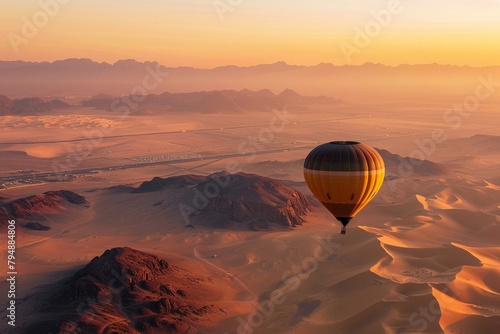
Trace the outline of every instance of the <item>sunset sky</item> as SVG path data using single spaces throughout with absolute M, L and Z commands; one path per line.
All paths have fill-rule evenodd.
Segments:
M 147 0 L 139 1 L 119 0 L 93 1 L 61 0 L 58 10 L 51 6 L 53 17 L 43 14 L 40 3 L 54 3 L 58 0 L 27 1 L 4 0 L 0 5 L 0 60 L 50 61 L 68 58 L 90 58 L 97 61 L 115 62 L 120 59 L 154 60 L 168 66 L 212 67 L 231 64 L 246 65 L 284 61 L 292 64 L 313 65 L 323 62 L 337 64 L 375 62 L 393 65 L 404 63 L 434 63 L 483 66 L 500 64 L 500 0 L 356 0 L 283 0 L 275 1 L 253 0 L 190 1 L 172 0 Z M 397 13 L 389 15 L 390 23 L 369 38 L 369 45 L 355 44 L 356 28 L 364 30 L 366 25 L 376 25 L 372 12 L 388 11 L 390 2 L 400 3 Z M 33 22 L 34 17 L 39 20 L 38 32 L 29 36 L 22 35 L 26 20 Z M 342 50 L 342 46 L 358 50 L 347 57 Z M 12 45 L 13 40 L 18 42 L 17 47 Z

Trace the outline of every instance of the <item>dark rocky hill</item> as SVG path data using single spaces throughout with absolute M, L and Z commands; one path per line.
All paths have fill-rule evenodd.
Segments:
M 64 101 L 58 100 L 45 101 L 40 98 L 28 98 L 18 99 L 12 100 L 5 96 L 0 95 L 0 115 L 28 115 L 47 112 L 72 107 Z
M 165 191 L 165 202 L 171 201 L 175 198 L 180 199 L 175 203 L 179 208 L 181 213 L 189 223 L 212 227 L 235 228 L 265 229 L 274 226 L 295 227 L 304 223 L 302 216 L 306 214 L 310 208 L 309 202 L 303 194 L 279 181 L 258 175 L 242 173 L 231 174 L 220 172 L 207 177 L 191 175 L 178 176 L 164 179 L 156 178 L 140 185 L 134 192 Z
M 206 325 L 227 315 L 225 309 L 216 305 L 219 293 L 224 287 L 215 285 L 217 279 L 209 278 L 206 273 L 194 272 L 178 267 L 154 255 L 125 247 L 108 250 L 71 276 L 54 284 L 45 286 L 20 301 L 23 324 L 16 333 L 188 333 L 198 333 L 197 325 Z
M 89 204 L 85 197 L 79 195 L 71 191 L 63 190 L 58 191 L 50 191 L 40 194 L 24 198 L 18 199 L 8 202 L 0 203 L 0 225 L 5 225 L 9 219 L 21 220 L 36 220 L 43 221 L 45 220 L 44 216 L 48 214 L 53 214 L 57 213 L 71 205 L 87 206 Z M 35 221 L 24 225 L 27 228 L 41 230 L 47 230 L 44 226 Z
M 424 160 L 401 156 L 383 149 L 377 149 L 384 160 L 386 168 L 386 174 L 390 177 L 401 177 L 405 178 L 415 176 L 425 177 L 432 176 L 441 176 L 453 173 L 450 169 L 441 164 L 428 160 Z

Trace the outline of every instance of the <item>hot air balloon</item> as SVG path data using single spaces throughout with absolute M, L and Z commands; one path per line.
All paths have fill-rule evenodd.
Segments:
M 307 185 L 313 194 L 332 214 L 338 220 L 343 224 L 341 234 L 346 234 L 346 227 L 353 217 L 362 210 L 377 193 L 381 187 L 385 176 L 385 165 L 383 159 L 377 151 L 370 147 L 361 143 L 352 141 L 335 141 L 320 145 L 311 151 L 304 162 L 304 177 Z

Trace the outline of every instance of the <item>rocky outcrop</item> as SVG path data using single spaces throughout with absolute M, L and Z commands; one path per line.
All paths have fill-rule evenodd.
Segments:
M 160 260 L 157 256 L 138 251 L 125 247 L 106 250 L 103 255 L 96 257 L 87 265 L 67 280 L 62 293 L 68 301 L 83 300 L 86 298 L 97 298 L 98 294 L 103 292 L 107 293 L 107 287 L 103 287 L 114 275 L 117 282 L 112 282 L 119 284 L 124 288 L 133 290 L 135 286 L 151 280 L 157 277 L 164 276 L 173 271 L 178 271 L 178 268 L 172 267 L 164 260 Z
M 202 176 L 190 175 L 184 175 L 182 176 L 178 176 L 166 178 L 155 177 L 150 181 L 143 182 L 137 189 L 133 190 L 133 192 L 140 193 L 156 192 L 165 189 L 177 189 L 184 188 L 190 185 L 196 184 L 204 179 Z
M 306 197 L 298 191 L 276 180 L 253 174 L 240 173 L 234 174 L 220 173 L 211 176 L 211 178 L 217 177 L 227 179 L 227 186 L 221 187 L 217 195 L 209 200 L 207 206 L 198 212 L 198 216 L 205 217 L 217 217 L 218 224 L 224 224 L 229 221 L 240 223 L 247 223 L 251 229 L 267 228 L 271 223 L 289 227 L 295 227 L 304 223 L 303 217 L 310 209 L 310 205 Z M 201 193 L 208 189 L 211 179 L 198 183 L 196 189 Z
M 225 316 L 223 309 L 211 303 L 210 298 L 213 281 L 208 277 L 187 271 L 153 255 L 125 247 L 108 250 L 73 275 L 53 285 L 44 287 L 42 291 L 29 295 L 23 302 L 31 307 L 33 323 L 24 326 L 20 333 L 58 333 L 70 329 L 80 333 L 190 333 L 193 329 L 191 324 L 200 321 Z
M 25 115 L 37 113 L 48 112 L 55 110 L 67 108 L 71 107 L 70 105 L 63 101 L 56 99 L 57 100 L 45 101 L 40 98 L 28 98 L 18 99 L 12 100 L 5 96 L 0 95 L 0 115 Z
M 232 174 L 222 172 L 207 176 L 183 175 L 164 179 L 158 178 L 143 183 L 133 192 L 165 191 L 165 201 L 171 201 L 175 198 L 179 199 L 178 205 L 186 218 L 192 219 L 194 224 L 212 227 L 236 228 L 241 227 L 253 229 L 269 228 L 274 225 L 293 227 L 304 224 L 303 216 L 310 210 L 310 205 L 306 197 L 300 192 L 279 181 L 258 175 L 242 173 Z
M 383 149 L 377 149 L 385 162 L 386 172 L 388 176 L 397 177 L 419 176 L 423 177 L 430 176 L 437 176 L 446 175 L 452 173 L 450 169 L 438 163 L 433 162 L 429 160 L 424 160 L 401 156 L 397 154 L 395 154 Z
M 0 224 L 5 224 L 7 220 L 12 219 L 28 219 L 26 220 L 43 219 L 44 215 L 58 212 L 69 204 L 85 206 L 89 204 L 85 197 L 79 195 L 71 191 L 63 190 L 58 191 L 49 191 L 41 194 L 19 199 L 9 202 L 0 204 Z
M 3 95 L 0 95 L 0 115 L 9 115 L 13 113 L 14 108 L 14 104 L 12 100 L 7 97 Z

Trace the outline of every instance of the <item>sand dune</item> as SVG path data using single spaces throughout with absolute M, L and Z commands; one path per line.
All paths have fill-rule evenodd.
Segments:
M 49 145 L 43 144 L 45 145 L 33 145 L 24 151 L 18 151 L 16 152 L 24 153 L 31 157 L 37 158 L 50 159 L 62 156 L 69 153 L 60 145 Z M 12 148 L 16 148 L 15 144 Z
M 382 259 L 371 270 L 378 275 L 398 283 L 436 283 L 445 282 L 454 276 L 454 275 L 464 263 L 469 263 L 474 262 L 470 259 L 467 261 L 463 253 L 447 247 L 433 248 L 418 248 L 398 247 L 387 245 L 382 243 L 381 246 L 386 252 L 392 260 Z
M 464 266 L 462 269 L 450 283 L 436 286 L 433 285 L 433 294 L 437 300 L 440 306 L 442 314 L 440 320 L 440 324 L 446 333 L 450 333 L 454 330 L 461 328 L 465 330 L 475 329 L 473 330 L 486 330 L 489 332 L 496 332 L 500 327 L 500 305 L 497 303 L 500 296 L 500 282 L 498 279 L 500 272 L 498 265 L 500 258 L 500 248 L 496 247 L 469 247 L 456 243 L 452 243 L 456 247 L 466 251 L 475 257 L 480 261 L 480 265 L 476 266 Z M 477 324 L 479 318 L 492 318 L 485 322 Z
M 395 214 L 399 217 L 403 218 L 406 216 L 413 216 L 420 213 L 426 212 L 430 208 L 424 196 L 419 195 L 415 195 L 398 204 L 393 204 L 385 206 L 379 206 L 380 209 L 389 211 Z
M 439 322 L 440 328 L 446 333 L 464 332 L 462 333 L 496 332 L 500 323 L 498 302 L 500 287 L 498 279 L 500 272 L 498 268 L 500 252 L 496 244 L 499 231 L 498 218 L 495 214 L 487 211 L 498 207 L 500 200 L 500 191 L 496 185 L 486 181 L 455 180 L 455 182 L 432 187 L 425 187 L 425 195 L 416 195 L 395 204 L 378 206 L 378 211 L 397 218 L 385 223 L 385 227 L 360 226 L 361 229 L 378 236 L 381 248 L 388 254 L 369 269 L 374 273 L 403 287 L 409 284 L 420 284 L 425 290 L 424 295 L 430 298 L 428 303 L 437 311 L 431 317 Z M 409 328 L 414 330 L 420 327 L 428 331 L 433 321 L 415 322 Z M 464 246 L 465 242 L 476 247 Z M 432 290 L 425 289 L 427 285 L 431 286 Z M 433 305 L 433 297 L 437 304 Z

